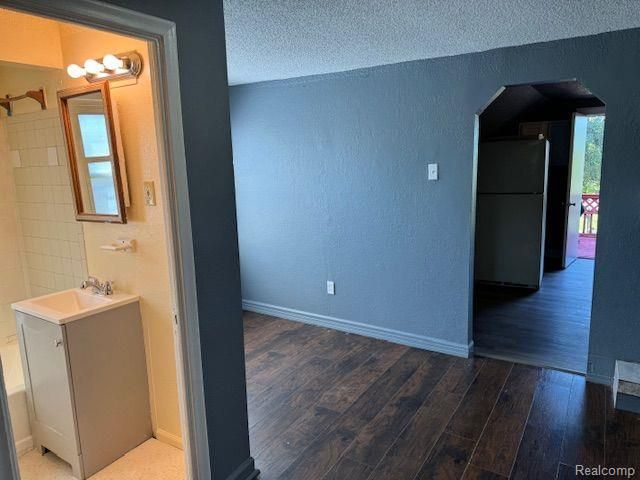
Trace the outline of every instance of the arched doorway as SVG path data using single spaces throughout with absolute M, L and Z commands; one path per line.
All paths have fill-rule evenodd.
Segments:
M 586 373 L 599 200 L 599 184 L 604 128 L 604 103 L 580 82 L 573 80 L 549 83 L 506 86 L 480 114 L 479 121 L 474 292 L 474 345 L 477 354 L 580 373 Z

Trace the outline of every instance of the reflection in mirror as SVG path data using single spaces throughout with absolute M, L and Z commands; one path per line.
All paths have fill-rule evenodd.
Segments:
M 72 89 L 59 92 L 60 104 L 65 125 L 65 134 L 70 160 L 70 168 L 74 186 L 74 193 L 76 197 L 77 219 L 82 220 L 107 221 L 125 223 L 125 217 L 122 196 L 122 180 L 119 175 L 117 150 L 113 144 L 115 138 L 114 125 L 108 98 L 108 84 L 101 84 L 77 89 Z
M 91 213 L 107 215 L 117 215 L 118 211 L 117 206 L 115 188 L 115 181 L 112 168 L 111 150 L 103 106 L 103 100 L 99 92 L 69 99 L 68 104 L 73 135 L 80 138 L 74 138 L 76 160 L 85 213 Z

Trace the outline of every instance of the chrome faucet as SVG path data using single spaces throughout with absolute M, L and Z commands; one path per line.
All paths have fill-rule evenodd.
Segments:
M 93 293 L 104 296 L 111 295 L 113 294 L 113 282 L 109 281 L 101 282 L 96 277 L 90 276 L 87 280 L 83 281 L 81 285 L 81 289 L 91 288 Z

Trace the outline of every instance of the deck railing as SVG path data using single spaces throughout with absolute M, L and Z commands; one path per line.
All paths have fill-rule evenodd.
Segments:
M 587 236 L 597 236 L 599 212 L 599 194 L 582 194 L 582 205 L 584 213 L 581 218 L 580 225 L 580 234 Z

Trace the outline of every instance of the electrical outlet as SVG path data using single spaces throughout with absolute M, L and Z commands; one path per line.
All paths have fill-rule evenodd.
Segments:
M 152 181 L 148 181 L 143 183 L 144 199 L 145 205 L 150 206 L 156 206 L 156 200 L 154 182 Z
M 335 283 L 332 281 L 327 281 L 327 294 L 331 295 L 335 295 Z
M 428 174 L 428 180 L 433 181 L 439 180 L 438 179 L 439 175 L 438 170 L 438 166 L 437 162 L 432 164 L 428 164 L 428 170 L 427 168 Z

